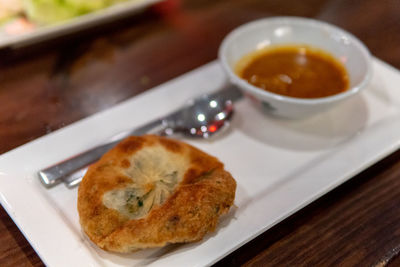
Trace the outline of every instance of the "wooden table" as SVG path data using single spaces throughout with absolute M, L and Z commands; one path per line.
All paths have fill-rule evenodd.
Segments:
M 13 50 L 0 50 L 0 154 L 90 115 L 110 107 L 126 99 L 215 59 L 220 42 L 230 30 L 248 21 L 269 16 L 293 15 L 316 18 L 339 26 L 353 33 L 365 43 L 374 55 L 400 69 L 400 0 L 287 0 L 281 1 L 263 0 L 169 0 L 140 14 L 125 18 L 113 23 L 37 45 Z M 400 152 L 397 151 L 236 251 L 216 265 L 287 266 L 371 266 L 400 265 Z M 43 266 L 42 262 L 4 210 L 0 207 L 0 266 Z

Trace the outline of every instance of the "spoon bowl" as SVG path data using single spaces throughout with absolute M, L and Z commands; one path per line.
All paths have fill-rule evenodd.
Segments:
M 209 138 L 218 133 L 222 130 L 226 129 L 233 114 L 233 103 L 231 99 L 223 96 L 204 95 L 189 102 L 187 107 L 182 110 L 168 122 L 166 129 L 162 132 L 167 135 L 171 135 L 175 133 L 181 133 L 187 136 L 197 138 Z

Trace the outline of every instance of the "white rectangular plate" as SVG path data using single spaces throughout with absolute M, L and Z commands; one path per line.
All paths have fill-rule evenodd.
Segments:
M 103 9 L 79 16 L 58 24 L 45 26 L 39 26 L 31 31 L 20 34 L 8 34 L 0 29 L 0 48 L 7 47 L 21 47 L 67 34 L 92 27 L 100 23 L 108 22 L 121 17 L 138 12 L 151 5 L 163 0 L 127 0 L 129 1 L 119 3 Z
M 76 207 L 77 189 L 71 190 L 61 185 L 49 190 L 41 185 L 36 175 L 36 171 L 93 146 L 130 127 L 139 125 L 173 110 L 191 97 L 221 88 L 227 81 L 218 63 L 214 62 L 124 102 L 110 109 L 80 121 L 0 156 L 0 198 L 2 204 L 46 264 L 50 266 L 91 266 L 95 265 L 118 266 L 152 265 L 157 266 L 202 266 L 212 264 L 290 215 L 398 148 L 400 144 L 400 73 L 383 62 L 373 60 L 374 75 L 370 86 L 360 94 L 327 112 L 305 120 L 283 120 L 264 115 L 246 98 L 236 104 L 236 114 L 229 131 L 215 140 L 186 140 L 195 146 L 219 158 L 237 181 L 236 206 L 221 221 L 215 232 L 206 236 L 203 241 L 190 244 L 169 246 L 163 249 L 152 249 L 126 255 L 105 252 L 95 247 L 81 231 Z

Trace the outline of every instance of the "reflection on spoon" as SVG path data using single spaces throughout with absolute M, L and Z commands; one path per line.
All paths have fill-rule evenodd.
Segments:
M 191 137 L 208 138 L 219 132 L 226 127 L 233 114 L 233 101 L 240 97 L 241 93 L 236 89 L 231 89 L 229 92 L 233 95 L 218 95 L 214 94 L 201 96 L 189 102 L 187 107 L 184 108 L 163 121 L 164 129 L 161 130 L 161 134 L 172 135 L 172 134 L 181 133 Z

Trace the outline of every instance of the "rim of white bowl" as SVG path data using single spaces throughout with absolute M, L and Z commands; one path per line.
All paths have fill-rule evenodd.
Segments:
M 231 83 L 247 90 L 254 94 L 271 98 L 288 103 L 305 104 L 310 105 L 334 102 L 348 97 L 357 93 L 368 84 L 371 79 L 372 74 L 371 59 L 371 55 L 369 49 L 357 37 L 343 29 L 331 24 L 321 21 L 313 19 L 293 16 L 280 16 L 278 17 L 271 17 L 260 19 L 246 23 L 236 28 L 226 35 L 219 48 L 218 57 L 230 79 Z M 249 83 L 234 73 L 225 56 L 225 51 L 235 37 L 243 32 L 266 23 L 270 24 L 270 23 L 286 25 L 293 24 L 301 24 L 316 28 L 324 28 L 330 31 L 339 33 L 347 37 L 360 51 L 366 63 L 366 73 L 362 81 L 345 91 L 331 96 L 307 99 L 303 98 L 299 98 L 281 95 L 264 90 Z

